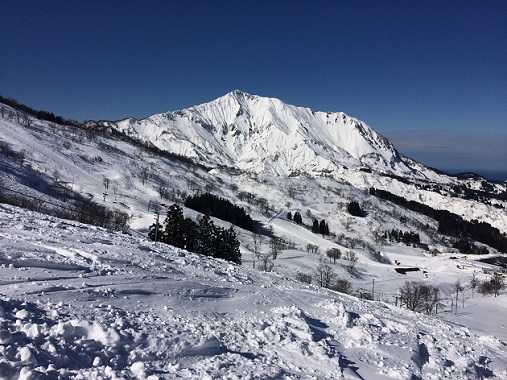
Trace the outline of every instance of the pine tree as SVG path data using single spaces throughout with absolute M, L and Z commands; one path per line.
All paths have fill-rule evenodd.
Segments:
M 214 240 L 215 230 L 214 225 L 209 215 L 205 215 L 200 218 L 198 225 L 198 231 L 199 237 L 196 249 L 197 252 L 207 256 L 213 256 L 214 252 Z
M 226 259 L 228 249 L 227 244 L 226 231 L 223 227 L 214 226 L 214 231 L 211 256 L 217 258 Z
M 319 227 L 319 233 L 325 235 L 329 235 L 329 227 L 325 220 L 321 220 Z
M 198 244 L 198 226 L 196 222 L 190 218 L 186 217 L 183 224 L 184 226 L 184 239 L 185 249 L 190 252 L 195 252 Z
M 168 244 L 181 248 L 185 248 L 184 231 L 184 220 L 182 208 L 178 204 L 174 204 L 169 207 L 167 216 L 164 222 L 165 228 L 163 235 L 163 241 Z
M 163 229 L 162 225 L 159 223 L 158 226 L 158 230 L 156 227 L 156 222 L 149 227 L 148 238 L 154 241 L 162 241 L 162 237 Z
M 241 262 L 240 242 L 237 238 L 236 232 L 232 225 L 228 229 L 225 234 L 226 242 L 225 246 L 226 250 L 224 253 L 224 259 L 232 262 L 240 264 Z
M 354 201 L 350 202 L 347 208 L 348 211 L 351 215 L 361 217 L 363 216 L 363 212 L 358 202 Z
M 312 227 L 312 232 L 315 233 L 319 233 L 319 222 L 315 219 L 314 219 Z

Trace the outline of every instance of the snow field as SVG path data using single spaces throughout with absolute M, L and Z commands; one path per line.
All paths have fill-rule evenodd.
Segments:
M 0 257 L 3 263 L 0 268 L 0 325 L 0 378 L 139 379 L 218 378 L 245 379 L 289 378 L 294 379 L 410 378 L 414 376 L 431 379 L 444 378 L 457 379 L 485 377 L 501 378 L 506 376 L 505 343 L 493 336 L 479 335 L 467 328 L 376 302 L 363 301 L 309 285 L 300 284 L 274 273 L 265 274 L 232 264 L 207 258 L 145 240 L 17 209 L 9 206 L 0 206 Z M 34 246 L 42 247 L 44 253 L 34 262 Z M 74 255 L 63 254 L 49 247 L 65 247 L 65 252 L 80 252 Z M 17 257 L 18 266 L 7 265 L 8 256 Z

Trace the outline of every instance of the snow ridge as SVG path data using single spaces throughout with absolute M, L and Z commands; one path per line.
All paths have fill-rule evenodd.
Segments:
M 219 165 L 233 167 L 258 173 L 284 175 L 302 172 L 319 174 L 337 172 L 343 167 L 366 167 L 377 171 L 406 173 L 410 170 L 391 143 L 362 122 L 341 112 L 315 112 L 310 109 L 288 105 L 277 99 L 255 96 L 236 90 L 213 101 L 184 110 L 155 115 L 142 120 L 127 119 L 111 125 L 117 129 L 167 151 L 193 158 L 207 165 Z

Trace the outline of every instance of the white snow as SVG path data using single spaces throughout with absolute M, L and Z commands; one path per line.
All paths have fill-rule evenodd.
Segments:
M 503 209 L 413 188 L 397 180 L 357 170 L 367 162 L 379 170 L 405 173 L 405 166 L 418 169 L 417 173 L 405 175 L 452 184 L 455 180 L 437 174 L 411 161 L 397 162 L 395 148 L 362 123 L 341 113 L 314 113 L 308 109 L 286 105 L 279 101 L 234 92 L 211 103 L 179 112 L 157 115 L 142 121 L 128 119 L 117 124 L 175 152 L 193 156 L 215 167 L 209 171 L 148 153 L 127 142 L 105 136 L 88 139 L 85 133 L 70 131 L 37 120 L 29 129 L 9 119 L 0 119 L 0 140 L 27 154 L 23 166 L 0 155 L 0 181 L 3 191 L 14 191 L 68 208 L 68 203 L 57 200 L 51 193 L 53 171 L 59 171 L 59 182 L 105 206 L 125 211 L 131 216 L 129 235 L 0 204 L 0 379 L 44 379 L 341 379 L 443 379 L 507 378 L 505 305 L 507 293 L 485 298 L 467 289 L 460 295 L 457 314 L 451 308 L 455 280 L 468 284 L 475 270 L 480 281 L 490 277 L 481 270 L 492 267 L 449 250 L 436 235 L 436 222 L 370 196 L 363 190 L 375 185 L 439 208 L 451 209 L 469 218 L 485 220 L 507 233 L 507 215 Z M 274 273 L 263 273 L 257 269 L 251 233 L 238 229 L 243 261 L 242 267 L 201 256 L 145 239 L 148 226 L 154 222 L 154 212 L 146 207 L 152 198 L 169 204 L 189 193 L 208 190 L 234 201 L 276 234 L 295 246 L 282 251 L 274 263 Z M 394 305 L 398 289 L 408 280 L 423 281 L 439 287 L 444 297 L 437 316 L 417 314 Z M 371 292 L 374 279 L 376 301 L 367 301 L 294 281 L 298 272 L 312 273 L 320 262 L 331 266 L 339 278 L 349 279 L 355 291 Z M 380 246 L 385 263 L 373 261 L 364 244 L 375 245 L 375 232 L 394 228 L 419 231 L 422 240 L 443 253 L 434 257 L 421 249 L 392 243 Z M 336 237 L 322 237 L 286 219 L 287 211 L 300 211 L 306 224 L 325 218 Z M 357 253 L 359 260 L 355 277 L 347 273 L 345 260 L 329 261 L 324 254 L 329 247 Z M 365 218 L 353 218 L 345 211 L 349 200 L 358 200 L 369 213 Z M 269 212 L 237 195 L 242 191 L 267 200 Z M 395 262 L 422 270 L 401 275 L 395 272 Z M 175 199 L 160 199 L 158 188 L 164 184 Z M 141 168 L 148 168 L 151 174 L 144 185 L 139 177 Z M 308 243 L 321 248 L 316 254 L 305 251 Z M 217 163 L 248 169 L 244 172 L 225 168 Z M 263 253 L 270 251 L 267 239 L 260 245 Z M 197 212 L 184 208 L 185 216 L 197 217 Z M 307 174 L 285 176 L 298 168 Z M 103 177 L 112 181 L 108 190 L 103 186 Z M 373 164 L 371 153 L 379 154 L 380 160 Z M 209 132 L 202 123 L 214 126 Z
M 167 245 L 71 222 L 62 223 L 55 218 L 0 204 L 1 229 L 0 258 L 8 261 L 6 248 L 20 260 L 29 257 L 35 242 L 59 244 L 73 250 L 92 253 L 101 260 L 84 264 L 79 257 L 43 256 L 35 267 L 27 264 L 16 268 L 4 264 L 0 269 L 0 293 L 2 337 L 0 348 L 0 378 L 39 376 L 43 378 L 59 375 L 63 378 L 147 379 L 196 378 L 315 378 L 324 379 L 347 378 L 470 378 L 487 377 L 506 378 L 505 337 L 499 338 L 493 332 L 501 326 L 495 305 L 505 299 L 505 293 L 498 298 L 467 298 L 466 305 L 452 323 L 445 321 L 446 315 L 432 317 L 407 311 L 381 302 L 364 301 L 310 285 L 304 285 L 274 273 L 265 273 L 175 249 Z M 497 325 L 478 329 L 479 315 Z M 59 263 L 76 263 L 74 267 L 54 266 Z M 16 235 L 21 224 L 28 233 Z

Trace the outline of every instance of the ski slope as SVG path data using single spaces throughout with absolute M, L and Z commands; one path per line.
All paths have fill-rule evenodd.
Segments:
M 0 339 L 0 378 L 41 379 L 262 379 L 273 378 L 296 379 L 442 379 L 507 378 L 506 341 L 459 324 L 405 310 L 380 302 L 364 301 L 310 285 L 305 285 L 275 273 L 265 273 L 179 250 L 163 244 L 26 211 L 0 204 L 0 320 L 2 328 Z M 482 318 L 495 319 L 493 314 L 483 312 Z

